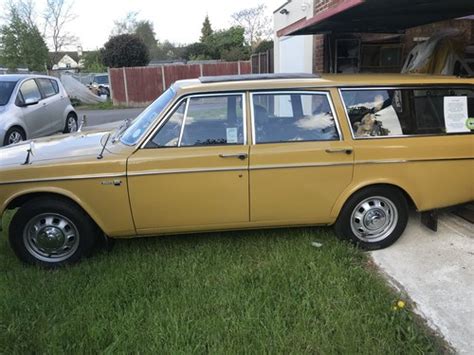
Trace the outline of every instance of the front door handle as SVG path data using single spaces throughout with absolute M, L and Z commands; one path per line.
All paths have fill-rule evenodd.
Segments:
M 219 157 L 222 158 L 237 158 L 241 160 L 245 160 L 248 156 L 248 154 L 246 153 L 238 153 L 234 154 L 219 154 Z
M 350 155 L 352 153 L 353 149 L 348 147 L 344 147 L 346 148 L 329 148 L 324 151 L 327 153 L 344 153 L 348 155 Z

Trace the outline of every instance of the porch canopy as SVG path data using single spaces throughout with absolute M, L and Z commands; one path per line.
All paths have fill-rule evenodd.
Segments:
M 303 19 L 279 31 L 277 36 L 317 34 L 326 33 L 355 33 L 400 33 L 409 28 L 439 21 L 467 16 L 474 14 L 474 0 L 356 0 L 347 0 L 332 8 L 320 13 L 309 19 Z

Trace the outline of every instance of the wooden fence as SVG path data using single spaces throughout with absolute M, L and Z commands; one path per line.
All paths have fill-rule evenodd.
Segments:
M 255 74 L 274 73 L 274 65 L 273 50 L 267 50 L 269 51 L 253 54 L 251 58 L 252 73 Z
M 114 105 L 122 105 L 132 107 L 146 106 L 154 100 L 174 82 L 178 80 L 197 78 L 201 76 L 227 75 L 240 74 L 251 74 L 251 66 L 250 62 L 244 61 L 238 62 L 227 62 L 207 64 L 187 64 L 165 65 L 153 67 L 139 67 L 117 68 L 109 69 L 109 74 L 111 89 L 111 95 Z

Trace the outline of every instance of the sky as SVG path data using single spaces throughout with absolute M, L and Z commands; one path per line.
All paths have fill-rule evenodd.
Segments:
M 269 16 L 281 5 L 286 1 L 283 0 L 170 0 L 74 0 L 73 11 L 78 17 L 68 25 L 68 31 L 78 37 L 84 50 L 92 50 L 100 48 L 108 39 L 114 25 L 114 21 L 123 18 L 129 11 L 135 11 L 139 13 L 138 20 L 149 20 L 153 22 L 157 39 L 161 41 L 167 40 L 179 44 L 188 44 L 198 41 L 204 17 L 208 14 L 214 30 L 226 28 L 232 25 L 231 14 L 246 8 L 255 7 L 261 3 L 267 5 L 267 12 Z M 46 0 L 34 0 L 37 14 L 41 14 Z M 0 0 L 1 3 L 8 0 Z

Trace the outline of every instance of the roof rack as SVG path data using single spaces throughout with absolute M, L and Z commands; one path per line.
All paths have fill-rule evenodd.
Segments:
M 274 74 L 256 74 L 234 75 L 210 76 L 203 76 L 199 77 L 200 83 L 213 83 L 233 81 L 244 81 L 265 80 L 288 79 L 311 79 L 320 78 L 320 75 L 315 74 L 301 73 L 276 73 Z

